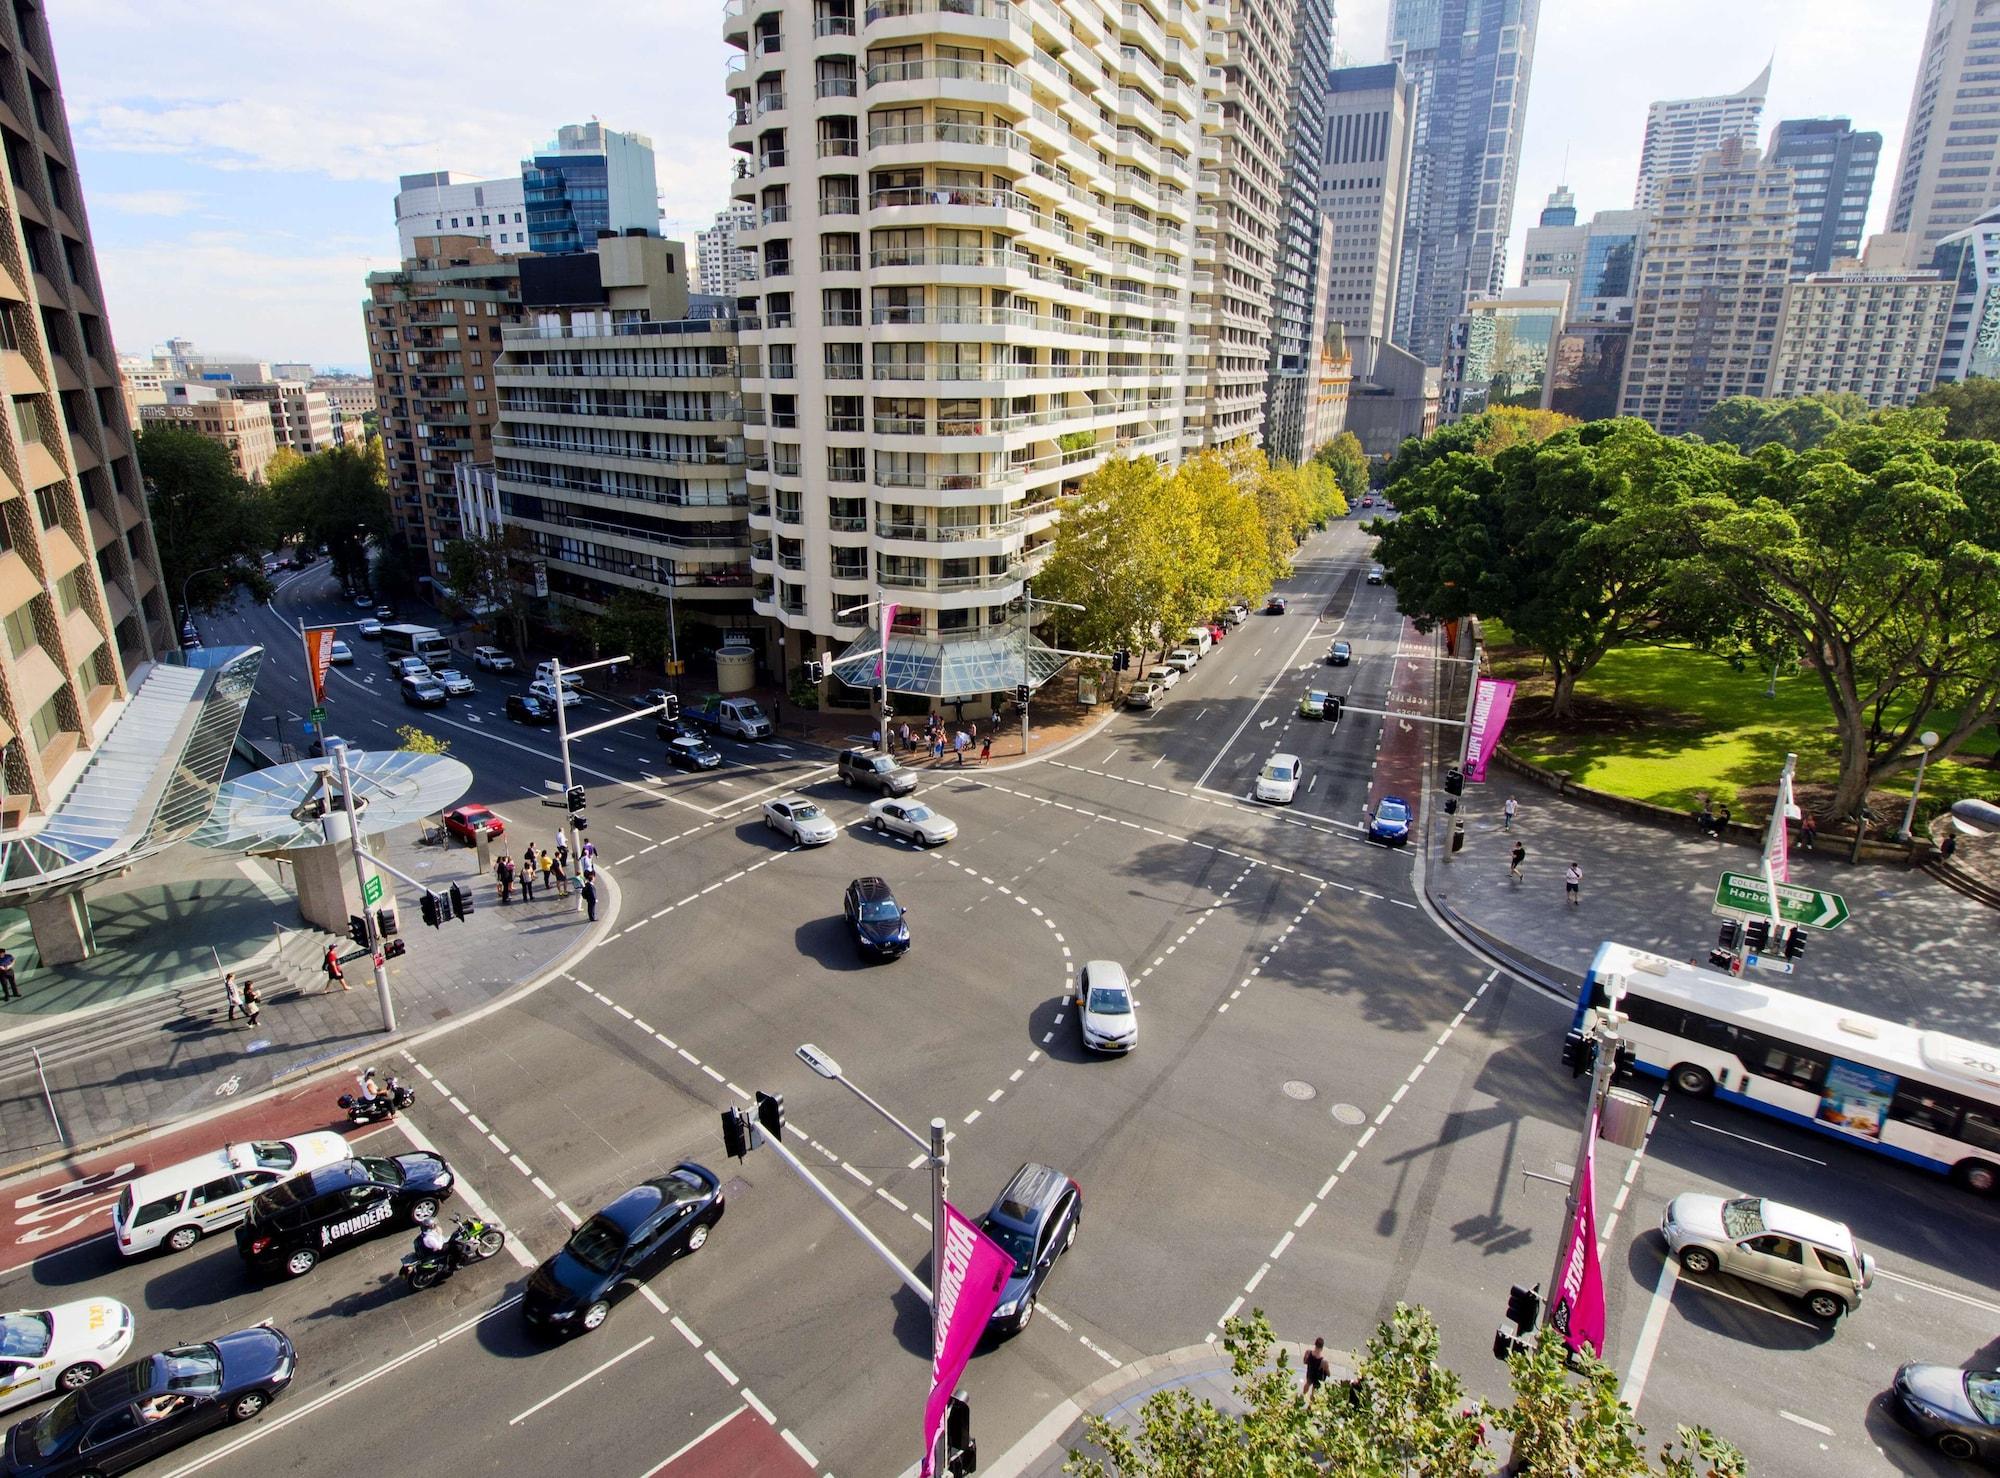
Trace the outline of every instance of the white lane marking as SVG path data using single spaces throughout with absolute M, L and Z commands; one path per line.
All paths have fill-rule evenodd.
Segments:
M 1678 1263 L 1669 1256 L 1663 1263 L 1620 1393 L 1620 1400 L 1636 1412 L 1657 1348 L 1678 1275 Z
M 703 1352 L 705 1360 L 725 1379 L 728 1384 L 734 1387 L 740 1385 L 740 1379 L 712 1350 L 708 1350 Z
M 777 1424 L 775 1413 L 746 1385 L 740 1393 L 746 1402 L 771 1426 L 775 1428 Z
M 510 1419 L 509 1426 L 516 1426 L 570 1392 L 594 1379 L 605 1371 L 654 1342 L 655 1336 L 650 1336 L 607 1360 L 585 1375 L 572 1382 Z
M 1780 1408 L 1777 1413 L 1780 1417 L 1803 1427 L 1828 1436 L 1833 1435 L 1833 1428 Z
M 1878 1267 L 1876 1271 L 1877 1276 L 1915 1288 L 1995 1314 L 2000 1316 L 2000 1305 L 1970 1295 L 1912 1278 L 1896 1272 Z
M 819 1465 L 818 1458 L 787 1428 L 781 1428 L 779 1434 L 807 1464 L 816 1470 Z
M 696 1449 L 735 1419 L 745 1407 L 740 1405 L 666 1458 L 654 1471 L 672 1466 L 675 1461 Z
M 454 1173 L 454 1187 L 479 1217 L 498 1225 L 504 1225 L 491 1207 L 465 1179 L 461 1173 Z M 416 1149 L 441 1157 L 436 1147 L 408 1117 L 399 1115 L 395 1122 Z M 518 1237 L 510 1236 L 505 1245 L 519 1265 L 532 1271 L 539 1265 L 538 1259 L 524 1247 Z
M 1747 1135 L 1724 1129 L 1690 1118 L 1687 1122 L 1693 1127 L 1748 1143 L 1819 1166 L 1825 1166 L 1828 1162 L 1774 1145 Z

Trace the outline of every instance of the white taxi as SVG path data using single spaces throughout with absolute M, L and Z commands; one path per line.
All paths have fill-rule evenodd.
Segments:
M 342 1135 L 329 1131 L 314 1131 L 287 1139 L 234 1143 L 208 1154 L 139 1177 L 123 1188 L 113 1213 L 115 1240 L 121 1255 L 134 1256 L 164 1245 L 172 1251 L 185 1251 L 201 1238 L 242 1222 L 255 1195 L 294 1175 L 352 1158 L 352 1147 Z
M 90 1298 L 42 1309 L 0 1314 L 0 1410 L 11 1409 L 47 1396 L 73 1391 L 122 1360 L 134 1337 L 134 1317 L 128 1306 L 107 1298 Z

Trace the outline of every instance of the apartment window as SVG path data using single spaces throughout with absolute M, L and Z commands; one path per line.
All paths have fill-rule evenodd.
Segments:
M 32 598 L 7 616 L 0 627 L 4 627 L 5 637 L 12 657 L 17 661 L 38 645 L 32 614 L 33 604 Z
M 13 402 L 13 414 L 17 438 L 23 445 L 42 442 L 39 413 L 32 398 L 15 398 Z
M 484 390 L 486 386 L 485 376 L 472 376 L 472 387 L 475 391 Z
M 47 748 L 64 729 L 59 712 L 60 693 L 54 695 L 31 717 L 29 727 L 38 750 Z

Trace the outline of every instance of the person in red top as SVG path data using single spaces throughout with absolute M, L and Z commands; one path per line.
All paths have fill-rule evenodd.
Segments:
M 323 963 L 323 969 L 327 977 L 326 990 L 331 991 L 336 983 L 344 991 L 352 989 L 345 980 L 337 945 L 329 944 Z

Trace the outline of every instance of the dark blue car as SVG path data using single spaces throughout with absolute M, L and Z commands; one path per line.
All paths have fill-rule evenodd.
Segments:
M 559 1336 L 592 1332 L 604 1322 L 621 1290 L 642 1284 L 677 1258 L 700 1249 L 726 1208 L 718 1176 L 695 1162 L 682 1162 L 674 1170 L 627 1190 L 577 1228 L 560 1251 L 539 1266 L 529 1280 L 521 1304 L 525 1324 L 540 1334 Z
M 1387 796 L 1380 802 L 1370 820 L 1368 830 L 1368 839 L 1390 846 L 1401 846 L 1408 842 L 1412 819 L 1411 809 L 1405 799 L 1395 796 Z
M 885 880 L 878 876 L 854 879 L 847 887 L 844 898 L 844 916 L 858 949 L 865 957 L 885 960 L 898 958 L 908 950 L 911 940 L 906 914 Z

